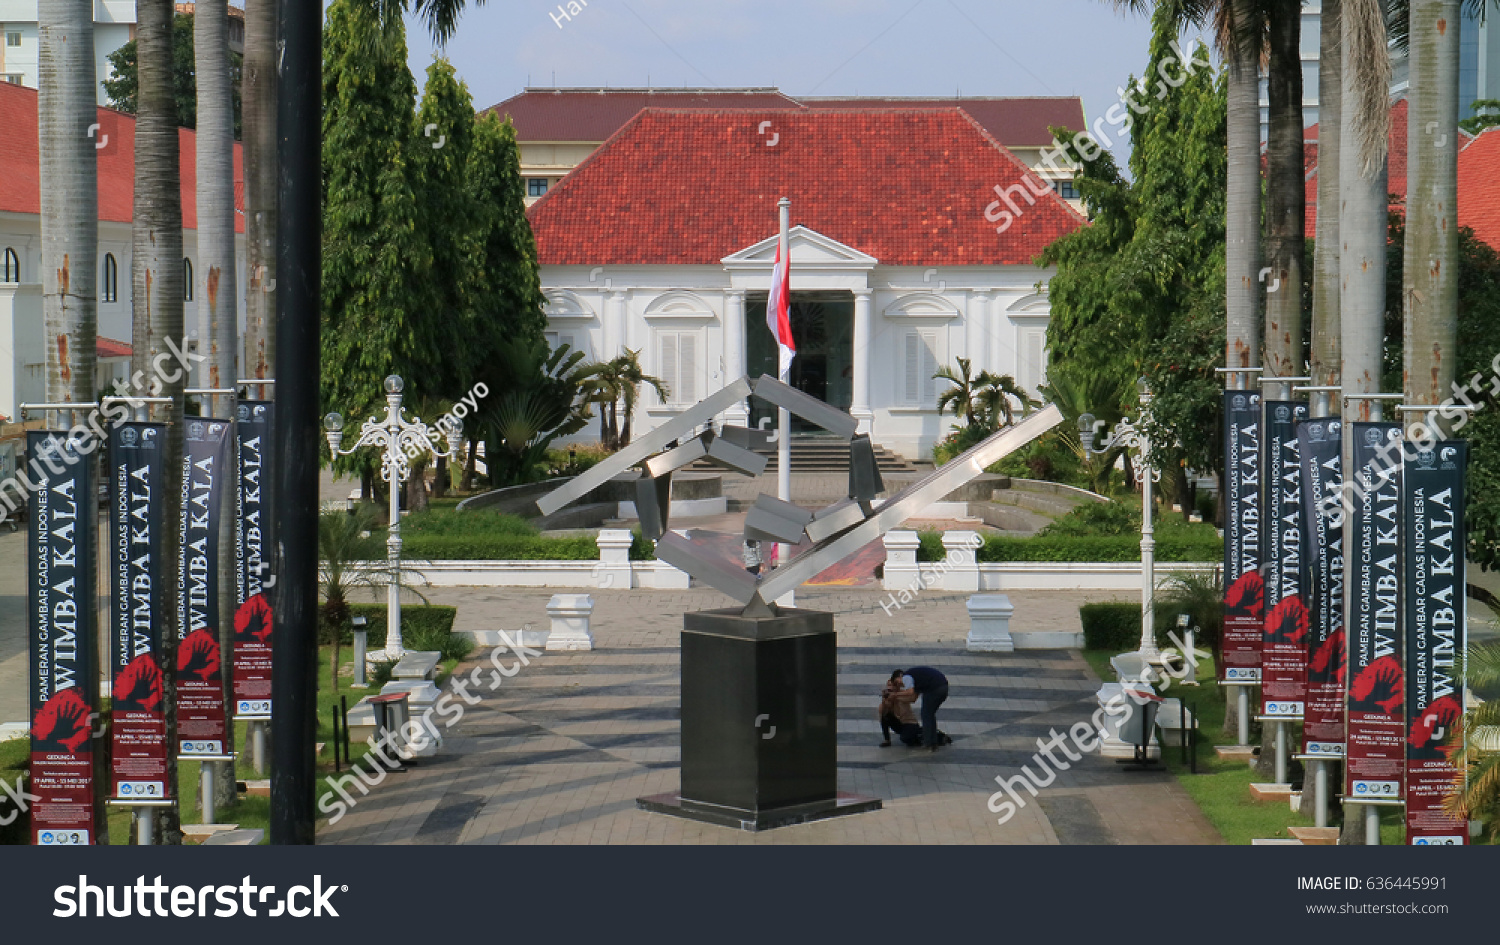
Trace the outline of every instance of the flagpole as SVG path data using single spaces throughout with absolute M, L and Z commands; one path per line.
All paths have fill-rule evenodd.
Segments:
M 777 497 L 783 501 L 791 502 L 789 411 L 785 408 L 778 408 L 778 458 Z M 783 197 L 778 200 L 779 216 L 779 251 L 781 260 L 789 273 L 790 266 L 789 243 L 788 239 L 790 198 Z M 778 550 L 778 567 L 790 560 L 793 546 L 783 544 Z M 789 368 L 783 368 L 780 362 L 780 353 L 778 348 L 778 368 L 783 371 L 779 379 L 786 383 L 789 379 Z M 788 606 L 795 606 L 794 592 L 790 592 L 783 598 Z

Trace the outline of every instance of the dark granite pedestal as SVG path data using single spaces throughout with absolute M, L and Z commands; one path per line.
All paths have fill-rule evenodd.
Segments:
M 681 792 L 637 798 L 639 808 L 742 829 L 760 830 L 881 808 L 880 799 L 839 793 L 837 789 L 836 746 L 836 641 L 831 613 L 784 608 L 776 617 L 743 617 L 737 609 L 687 613 L 682 636 Z

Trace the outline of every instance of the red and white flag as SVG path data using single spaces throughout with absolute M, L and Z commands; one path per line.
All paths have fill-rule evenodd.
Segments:
M 779 240 L 777 248 L 767 309 L 767 324 L 779 346 L 779 380 L 788 381 L 790 366 L 796 352 L 789 321 L 789 250 L 786 254 L 788 259 L 783 259 L 783 245 Z

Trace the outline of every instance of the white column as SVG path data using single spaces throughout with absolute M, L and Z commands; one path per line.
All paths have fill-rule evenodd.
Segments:
M 622 323 L 622 306 L 616 306 L 616 299 L 620 297 L 618 293 L 610 291 L 601 291 L 600 296 L 601 326 L 601 346 L 597 354 L 597 361 L 607 361 L 613 359 L 619 352 L 624 336 L 624 327 Z
M 975 372 L 985 369 L 992 369 L 988 363 L 991 352 L 991 327 L 988 322 L 988 307 L 989 297 L 987 291 L 979 290 L 970 295 L 966 311 L 966 357 L 970 358 Z
M 545 649 L 549 651 L 562 650 L 593 650 L 593 638 L 590 627 L 591 614 L 594 607 L 592 596 L 585 594 L 556 594 L 548 601 L 547 610 L 550 620 L 550 631 Z
M 1007 366 L 1003 360 L 1003 352 L 1008 340 L 1005 336 L 1010 329 L 1009 320 L 996 317 L 987 321 L 986 328 L 989 352 L 987 368 L 994 373 L 1001 374 L 1014 374 L 1014 366 Z M 997 304 L 1001 297 L 997 296 Z
M 974 592 L 979 591 L 979 576 L 976 549 L 984 544 L 978 533 L 973 531 L 948 531 L 943 533 L 942 542 L 945 552 L 943 588 L 947 590 Z
M 744 301 L 745 289 L 727 289 L 725 293 L 725 312 L 723 328 L 723 387 L 746 375 L 746 342 Z M 747 403 L 741 400 L 725 412 L 725 422 L 736 425 L 748 425 L 749 415 Z
M 975 595 L 968 598 L 966 606 L 970 619 L 970 629 L 966 639 L 966 650 L 973 652 L 1013 652 L 1015 647 L 1009 628 L 1009 623 L 1015 609 L 1005 594 Z
M 917 532 L 906 530 L 892 530 L 882 537 L 883 545 L 886 551 L 886 559 L 883 571 L 882 588 L 888 590 L 907 590 L 920 586 L 920 573 L 917 557 L 920 542 Z
M 626 302 L 627 293 L 622 290 L 614 290 L 610 292 L 611 307 L 617 328 L 614 349 L 607 352 L 607 358 L 613 358 L 623 353 L 623 349 L 632 348 L 643 349 L 644 345 L 636 343 L 632 333 L 633 326 L 629 323 L 628 308 Z
M 872 289 L 853 289 L 855 299 L 853 329 L 853 387 L 850 413 L 858 422 L 858 433 L 872 433 L 874 416 L 871 402 L 870 387 L 871 360 L 873 356 Z

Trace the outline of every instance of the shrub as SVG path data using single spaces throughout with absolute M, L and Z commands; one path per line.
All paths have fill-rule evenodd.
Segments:
M 407 540 L 436 536 L 457 536 L 486 538 L 500 536 L 538 536 L 538 530 L 530 521 L 519 516 L 482 509 L 459 511 L 455 508 L 432 507 L 426 511 L 407 515 L 402 521 L 402 537 Z
M 935 530 L 925 530 L 918 533 L 919 543 L 916 559 L 920 562 L 938 562 L 945 559 L 946 551 L 942 543 L 942 532 Z
M 995 431 L 983 428 L 966 425 L 954 430 L 933 446 L 933 460 L 935 465 L 941 466 L 976 445 Z
M 1141 606 L 1137 604 L 1115 602 L 1086 603 L 1079 608 L 1086 649 L 1119 652 L 1134 649 L 1139 646 L 1141 634 Z
M 535 535 L 502 535 L 487 536 L 467 535 L 417 535 L 405 541 L 404 555 L 419 561 L 452 560 L 592 560 L 598 558 L 597 542 L 592 537 L 552 538 Z
M 1108 502 L 1083 502 L 1074 507 L 1072 511 L 1056 519 L 1037 533 L 1042 536 L 1121 536 L 1139 533 L 1141 525 L 1139 511 L 1115 499 Z
M 457 608 L 450 606 L 428 605 L 403 605 L 401 609 L 401 621 L 403 644 L 410 649 L 417 649 L 410 641 L 421 638 L 429 640 L 451 635 Z M 367 617 L 367 645 L 372 650 L 385 647 L 386 641 L 387 607 L 383 604 L 349 604 L 350 616 L 361 615 Z M 346 626 L 342 640 L 344 645 L 353 645 L 352 626 Z M 441 649 L 437 645 L 422 649 Z
M 1140 560 L 1139 539 L 1133 535 L 1117 536 L 1040 536 L 1025 538 L 989 535 L 977 555 L 980 562 L 1030 561 L 1077 562 L 1131 562 Z M 1206 536 L 1199 534 L 1158 536 L 1156 540 L 1156 559 L 1160 562 L 1216 562 L 1222 559 L 1222 541 L 1210 531 Z
M 0 742 L 0 778 L 14 788 L 28 765 L 30 757 L 30 738 L 21 738 Z M 24 845 L 30 842 L 30 816 L 14 816 L 9 824 L 0 823 L 0 845 Z M 1 792 L 4 802 L 0 804 L 0 819 L 14 812 L 13 802 Z
M 655 543 L 651 540 L 644 537 L 640 530 L 636 529 L 632 534 L 632 543 L 629 550 L 629 559 L 633 561 L 655 560 Z M 597 545 L 595 555 L 597 558 Z

